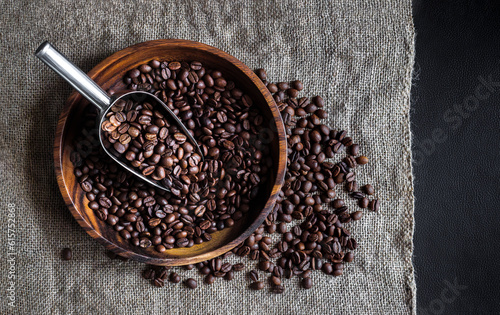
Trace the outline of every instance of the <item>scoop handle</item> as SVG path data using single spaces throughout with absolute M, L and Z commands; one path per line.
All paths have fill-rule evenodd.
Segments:
M 40 47 L 36 50 L 35 55 L 76 89 L 80 93 L 100 110 L 101 113 L 107 109 L 111 103 L 111 99 L 103 89 L 98 85 L 80 69 L 71 62 L 50 43 L 46 41 L 39 46 Z

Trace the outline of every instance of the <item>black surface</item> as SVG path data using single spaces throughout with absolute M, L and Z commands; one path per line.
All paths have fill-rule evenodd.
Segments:
M 417 284 L 417 313 L 422 314 L 500 314 L 500 1 L 431 1 L 414 1 L 414 21 L 417 33 L 415 73 L 416 77 L 412 91 L 412 130 L 414 134 L 415 214 L 416 221 L 414 242 L 415 246 L 414 258 Z M 499 86 L 483 88 L 480 77 L 486 80 L 490 77 Z M 461 287 L 454 291 L 449 289 L 448 283 L 457 282 Z M 489 93 L 481 100 L 474 99 L 477 88 L 480 94 Z

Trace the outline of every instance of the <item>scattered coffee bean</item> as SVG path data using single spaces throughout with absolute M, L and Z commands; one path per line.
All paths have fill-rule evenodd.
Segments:
M 272 276 L 269 278 L 272 285 L 276 286 L 281 285 L 281 280 L 280 278 L 275 276 Z
M 187 288 L 188 287 L 190 289 L 195 289 L 197 286 L 197 281 L 195 279 L 189 278 L 184 282 Z
M 351 218 L 356 221 L 361 219 L 363 214 L 361 211 L 357 211 L 351 214 Z
M 331 264 L 330 263 L 327 263 L 323 264 L 322 270 L 324 273 L 329 275 L 330 274 L 333 272 L 333 268 Z
M 344 257 L 344 261 L 348 262 L 352 262 L 354 260 L 354 256 L 353 252 L 347 252 Z
M 259 280 L 259 278 L 258 274 L 256 270 L 253 270 L 249 272 L 249 276 L 250 280 L 255 282 Z
M 362 187 L 363 191 L 368 195 L 373 195 L 374 193 L 374 189 L 372 185 L 368 184 Z
M 215 281 L 215 276 L 211 274 L 209 274 L 205 277 L 204 282 L 207 284 L 213 284 Z
M 254 290 L 262 290 L 264 287 L 265 286 L 263 282 L 259 281 L 255 282 L 253 282 L 250 284 L 250 288 Z
M 155 277 L 155 270 L 151 268 L 152 269 L 146 269 L 142 274 L 143 278 L 149 280 L 153 280 Z
M 165 285 L 163 280 L 161 279 L 157 278 L 153 280 L 153 282 L 154 286 L 159 287 L 163 287 Z
M 292 82 L 291 85 L 293 88 L 299 91 L 303 90 L 303 83 L 301 81 L 297 80 L 296 80 Z
M 255 72 L 259 78 L 263 81 L 266 81 L 267 79 L 267 74 L 265 70 L 263 69 L 259 69 L 255 70 Z
M 176 273 L 174 272 L 172 273 L 171 273 L 169 277 L 169 281 L 173 283 L 179 283 L 181 280 L 180 276 Z
M 309 278 L 312 272 L 310 271 L 312 270 L 308 270 L 304 271 L 301 275 L 302 278 Z
M 61 256 L 62 260 L 71 260 L 73 256 L 72 251 L 70 248 L 64 248 L 61 252 Z
M 365 197 L 364 197 L 360 199 L 358 205 L 359 203 L 359 207 L 365 209 L 363 208 L 367 208 L 369 204 L 369 199 Z
M 334 208 L 340 208 L 344 206 L 345 206 L 345 204 L 344 200 L 340 199 L 335 199 L 332 204 Z
M 304 289 L 310 289 L 312 286 L 312 279 L 308 277 L 309 278 L 304 278 L 301 280 L 301 284 Z
M 259 269 L 263 271 L 267 271 L 270 268 L 271 262 L 267 260 L 265 261 L 261 261 L 259 264 Z
M 236 271 L 240 271 L 244 269 L 244 264 L 242 263 L 238 263 L 234 265 L 233 266 L 233 270 Z
M 369 160 L 366 156 L 360 156 L 356 158 L 356 160 L 357 164 L 362 165 L 366 164 L 370 161 Z
M 229 273 L 228 271 L 224 277 L 224 279 L 229 281 L 234 279 L 234 274 L 233 270 L 230 270 Z
M 350 146 L 350 154 L 353 156 L 357 156 L 359 153 L 360 146 L 358 144 L 354 144 Z
M 369 209 L 373 211 L 378 211 L 379 209 L 379 203 L 378 199 L 373 199 L 375 200 L 370 201 L 369 205 Z

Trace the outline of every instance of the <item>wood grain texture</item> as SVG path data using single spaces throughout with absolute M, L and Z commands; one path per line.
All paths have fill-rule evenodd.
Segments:
M 284 128 L 280 113 L 270 93 L 258 77 L 242 62 L 218 49 L 198 42 L 174 39 L 147 41 L 146 42 L 131 46 L 113 54 L 100 63 L 89 72 L 89 76 L 102 87 L 112 93 L 121 93 L 126 89 L 121 79 L 126 72 L 153 59 L 172 61 L 201 61 L 206 67 L 222 71 L 225 77 L 235 82 L 238 87 L 251 96 L 255 105 L 260 108 L 267 122 L 268 128 L 262 128 L 269 136 L 274 165 L 270 179 L 251 205 L 251 210 L 233 226 L 212 234 L 212 240 L 189 248 L 177 248 L 168 250 L 164 253 L 159 253 L 151 249 L 144 249 L 132 246 L 108 225 L 96 217 L 91 209 L 87 206 L 88 202 L 74 175 L 70 155 L 74 148 L 74 139 L 81 129 L 81 119 L 84 108 L 90 104 L 75 90 L 67 100 L 59 119 L 55 137 L 54 152 L 55 169 L 59 188 L 71 213 L 88 234 L 109 249 L 120 255 L 145 263 L 157 265 L 180 265 L 191 264 L 207 260 L 227 252 L 243 241 L 261 225 L 274 206 L 277 196 L 283 184 L 286 167 L 286 141 Z

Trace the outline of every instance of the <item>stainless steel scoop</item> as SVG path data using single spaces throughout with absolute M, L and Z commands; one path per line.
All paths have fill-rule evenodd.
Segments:
M 204 156 L 201 149 L 196 141 L 189 131 L 175 114 L 162 101 L 152 94 L 147 92 L 141 91 L 128 92 L 117 97 L 109 95 L 81 70 L 70 61 L 53 46 L 47 41 L 39 46 L 35 53 L 36 56 L 74 87 L 75 89 L 94 105 L 95 105 L 99 112 L 98 118 L 99 140 L 101 146 L 106 153 L 122 167 L 142 180 L 155 187 L 164 190 L 171 191 L 158 181 L 148 178 L 136 170 L 132 167 L 128 166 L 116 152 L 108 150 L 104 144 L 101 126 L 113 104 L 119 100 L 126 100 L 130 99 L 143 102 L 149 100 L 163 107 L 163 112 L 169 115 L 178 125 L 183 131 L 200 155 L 204 160 Z

